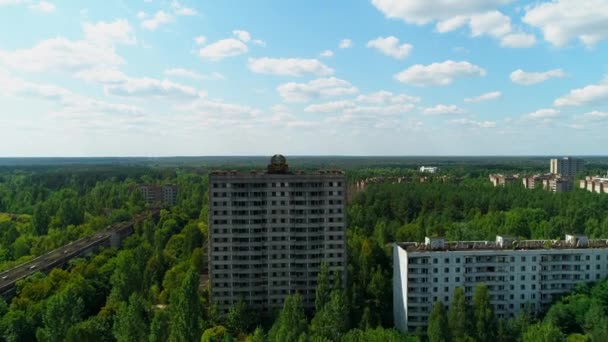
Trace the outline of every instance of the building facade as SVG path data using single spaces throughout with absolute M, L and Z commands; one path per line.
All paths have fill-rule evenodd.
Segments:
M 504 186 L 508 184 L 515 184 L 519 179 L 519 175 L 517 174 L 511 175 L 495 174 L 491 174 L 490 173 L 489 178 L 494 187 L 500 186 Z
M 584 236 L 567 235 L 565 241 L 547 240 L 528 240 L 520 241 L 510 238 L 497 236 L 496 241 L 446 242 L 441 239 L 426 239 L 425 243 L 398 243 L 393 246 L 393 305 L 395 326 L 400 330 L 413 332 L 417 328 L 426 326 L 433 301 L 439 301 L 446 307 L 450 304 L 454 291 L 458 287 L 464 288 L 466 297 L 470 304 L 476 284 L 483 283 L 487 285 L 495 314 L 499 317 L 513 317 L 523 308 L 528 306 L 536 310 L 540 310 L 550 304 L 554 297 L 567 292 L 580 283 L 600 280 L 608 276 L 608 240 L 589 240 Z
M 285 158 L 277 154 L 272 159 L 267 172 L 212 172 L 209 176 L 209 274 L 211 289 L 211 300 L 218 305 L 220 310 L 225 312 L 242 297 L 251 307 L 264 311 L 280 309 L 287 294 L 298 292 L 303 296 L 303 304 L 310 309 L 314 307 L 317 274 L 322 260 L 329 266 L 330 272 L 339 271 L 346 278 L 345 213 L 345 174 L 338 170 L 323 170 L 313 173 L 289 172 Z
M 178 189 L 176 185 L 153 185 L 146 184 L 142 185 L 139 185 L 138 188 L 143 198 L 146 203 L 151 205 L 160 204 L 164 204 L 175 205 L 177 201 L 177 195 Z
M 578 173 L 584 170 L 584 160 L 576 158 L 570 157 L 566 157 L 562 158 L 555 158 L 550 160 L 550 172 L 553 174 L 560 175 L 564 177 L 568 177 L 573 179 Z
M 439 168 L 438 167 L 430 166 L 421 166 L 419 170 L 422 173 L 429 173 L 433 174 L 438 172 L 439 170 Z
M 580 188 L 586 190 L 590 192 L 603 193 L 608 193 L 608 175 L 604 177 L 594 177 L 588 176 L 584 179 L 580 181 Z

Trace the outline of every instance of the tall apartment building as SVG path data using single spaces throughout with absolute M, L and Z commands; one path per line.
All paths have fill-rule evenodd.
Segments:
M 303 304 L 310 309 L 314 307 L 316 281 L 321 262 L 325 261 L 331 272 L 340 271 L 346 278 L 345 221 L 345 174 L 338 170 L 322 170 L 312 173 L 290 172 L 284 156 L 274 155 L 266 172 L 212 172 L 209 176 L 209 273 L 211 288 L 211 299 L 224 312 L 242 297 L 254 308 L 264 311 L 279 309 L 287 295 L 298 292 L 303 296 Z
M 563 158 L 555 158 L 550 160 L 550 173 L 555 174 L 561 175 L 564 177 L 569 177 L 573 179 L 579 172 L 583 171 L 584 167 L 584 160 L 576 158 L 570 157 L 565 157 Z
M 528 240 L 518 241 L 512 238 L 497 236 L 496 241 L 472 241 L 446 242 L 442 239 L 426 239 L 425 243 L 396 243 L 393 248 L 393 301 L 394 319 L 396 327 L 403 331 L 413 331 L 417 328 L 426 326 L 432 304 L 437 300 L 446 306 L 451 302 L 454 291 L 458 286 L 464 288 L 466 296 L 470 304 L 476 283 L 484 283 L 488 286 L 491 303 L 497 316 L 502 317 L 512 317 L 528 304 L 536 310 L 540 310 L 550 304 L 554 297 L 567 292 L 579 283 L 595 281 L 608 276 L 608 240 L 589 240 L 584 236 L 567 235 L 565 241 L 547 240 Z

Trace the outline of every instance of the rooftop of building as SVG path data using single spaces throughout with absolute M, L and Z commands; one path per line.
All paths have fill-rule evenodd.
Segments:
M 252 170 L 248 171 L 232 170 L 215 170 L 210 172 L 211 175 L 233 176 L 246 175 L 344 175 L 344 171 L 336 169 L 323 169 L 315 171 L 306 171 L 302 170 L 290 171 L 287 163 L 287 159 L 282 155 L 276 154 L 270 158 L 270 162 L 267 166 L 266 170 Z
M 602 248 L 608 248 L 608 240 L 604 239 L 591 240 L 584 235 L 569 234 L 565 236 L 565 240 L 520 240 L 514 237 L 502 236 L 496 236 L 496 241 L 445 241 L 445 239 L 438 237 L 426 237 L 424 242 L 402 242 L 396 244 L 409 252 L 451 251 L 496 250 L 530 250 L 549 249 Z

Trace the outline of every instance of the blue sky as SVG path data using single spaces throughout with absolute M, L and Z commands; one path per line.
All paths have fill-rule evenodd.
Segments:
M 608 119 L 608 0 L 560 0 L 521 1 L 513 0 L 437 0 L 177 1 L 148 0 L 118 1 L 0 0 L 0 156 L 160 156 L 183 155 L 267 155 L 277 153 L 292 155 L 471 155 L 606 154 Z

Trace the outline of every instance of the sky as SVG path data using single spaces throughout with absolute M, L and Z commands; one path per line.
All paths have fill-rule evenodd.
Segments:
M 262 0 L 237 1 L 147 0 L 62 1 L 58 0 L 0 0 L 0 157 L 248 155 L 454 155 L 605 155 L 608 141 L 608 0 L 308 0 L 304 1 Z

